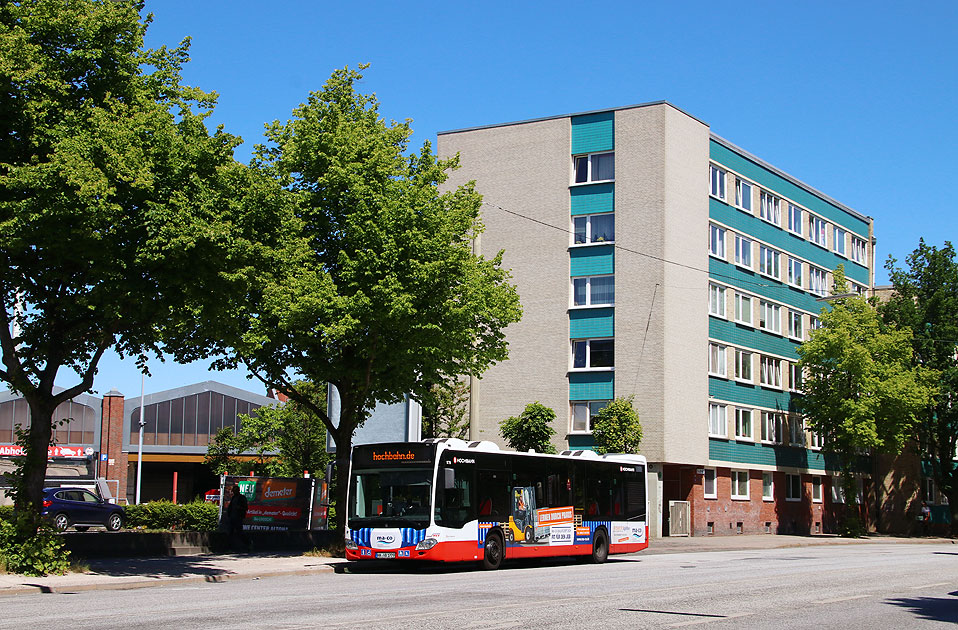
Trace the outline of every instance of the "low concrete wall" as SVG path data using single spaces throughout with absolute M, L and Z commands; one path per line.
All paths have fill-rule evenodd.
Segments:
M 222 553 L 230 551 L 228 535 L 222 532 L 153 532 L 149 533 L 130 531 L 114 532 L 93 531 L 89 532 L 66 532 L 61 534 L 68 550 L 75 556 L 82 558 L 167 556 L 209 553 Z M 341 533 L 331 531 L 318 530 L 293 532 L 247 532 L 257 553 L 272 552 L 306 551 L 315 548 L 323 548 L 343 540 Z

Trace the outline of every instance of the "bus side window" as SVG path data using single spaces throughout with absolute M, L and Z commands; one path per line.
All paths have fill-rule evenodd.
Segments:
M 480 499 L 480 511 L 485 520 L 505 521 L 510 513 L 511 507 L 510 487 L 507 472 L 502 470 L 480 470 L 478 474 L 478 495 Z

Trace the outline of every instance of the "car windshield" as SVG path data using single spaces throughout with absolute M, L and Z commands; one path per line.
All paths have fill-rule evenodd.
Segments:
M 367 469 L 355 471 L 350 481 L 349 522 L 351 527 L 426 527 L 429 521 L 432 474 L 432 468 L 402 469 Z

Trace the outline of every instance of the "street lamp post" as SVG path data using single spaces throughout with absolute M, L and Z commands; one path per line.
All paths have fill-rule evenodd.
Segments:
M 143 448 L 143 438 L 145 421 L 144 420 L 145 374 L 141 374 L 141 393 L 139 415 L 139 427 L 138 450 L 136 484 L 135 503 L 139 506 L 141 499 L 141 482 L 142 470 Z

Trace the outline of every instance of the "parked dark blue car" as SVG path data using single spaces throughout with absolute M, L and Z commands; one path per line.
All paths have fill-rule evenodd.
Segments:
M 60 487 L 44 489 L 42 517 L 48 521 L 58 530 L 62 531 L 72 526 L 78 531 L 85 531 L 92 526 L 102 526 L 111 531 L 116 531 L 121 528 L 125 519 L 125 510 L 122 506 L 104 501 L 91 492 L 82 488 Z

